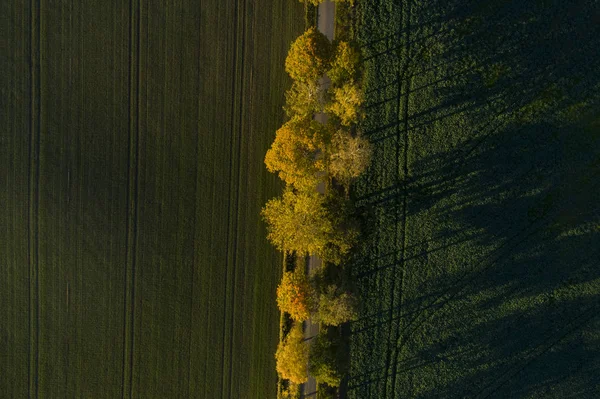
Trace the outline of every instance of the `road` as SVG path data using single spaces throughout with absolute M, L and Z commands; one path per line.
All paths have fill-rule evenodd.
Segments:
M 318 14 L 317 29 L 321 32 L 331 41 L 333 40 L 335 28 L 335 3 L 330 0 L 326 0 L 318 6 Z M 307 382 L 302 385 L 301 389 L 303 398 L 316 398 L 317 386 L 315 379 L 309 374 L 309 378 Z M 305 340 L 310 340 L 318 334 L 319 330 L 319 325 L 313 322 L 309 319 L 304 324 L 304 332 Z M 307 274 L 310 276 L 321 267 L 322 262 L 316 255 L 311 255 L 307 264 Z M 323 113 L 315 115 L 315 120 L 325 124 L 327 120 L 327 115 Z M 330 83 L 328 77 L 323 77 L 319 83 L 323 86 L 328 87 Z M 324 193 L 325 189 L 324 183 L 320 183 L 317 187 L 317 192 Z

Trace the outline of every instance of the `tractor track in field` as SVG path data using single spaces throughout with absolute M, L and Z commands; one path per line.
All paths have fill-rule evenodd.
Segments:
M 401 9 L 405 35 L 403 52 L 405 59 L 402 59 L 402 53 L 398 54 L 400 66 L 397 73 L 398 91 L 397 100 L 398 120 L 396 124 L 396 160 L 402 159 L 402 176 L 400 176 L 400 165 L 397 165 L 397 184 L 402 187 L 403 195 L 401 213 L 400 207 L 396 207 L 396 220 L 402 220 L 400 229 L 396 228 L 394 241 L 396 245 L 400 239 L 401 247 L 398 259 L 398 252 L 394 252 L 394 264 L 393 273 L 396 277 L 396 266 L 400 265 L 400 271 L 398 279 L 399 290 L 398 305 L 394 306 L 396 294 L 396 278 L 392 278 L 391 301 L 389 313 L 389 319 L 393 321 L 396 308 L 399 313 L 395 334 L 391 327 L 388 333 L 388 346 L 394 349 L 388 349 L 386 356 L 384 380 L 383 385 L 383 397 L 388 397 L 388 389 L 387 376 L 391 374 L 390 397 L 395 397 L 395 379 L 399 352 L 397 346 L 392 344 L 400 339 L 402 328 L 403 294 L 406 271 L 407 219 L 409 167 L 408 163 L 409 145 L 409 98 L 411 90 L 410 61 L 411 42 L 410 31 L 411 8 L 412 4 L 409 0 Z
M 224 293 L 224 302 L 226 309 L 223 322 L 223 353 L 225 353 L 227 334 L 227 307 L 228 297 L 231 302 L 231 306 L 229 310 L 229 343 L 229 369 L 225 371 L 225 361 L 222 366 L 222 390 L 223 398 L 227 397 L 226 393 L 229 389 L 229 397 L 232 393 L 231 388 L 233 381 L 234 355 L 235 307 L 235 290 L 237 286 L 236 272 L 238 266 L 236 249 L 239 238 L 239 232 L 237 226 L 239 219 L 240 208 L 239 204 L 240 194 L 242 137 L 244 132 L 242 128 L 243 122 L 244 60 L 245 56 L 244 52 L 246 36 L 246 0 L 237 0 L 234 15 L 234 30 L 233 35 L 240 44 L 236 47 L 233 57 L 233 69 L 232 98 L 231 107 L 232 111 L 231 124 L 233 132 L 237 131 L 239 135 L 232 134 L 231 138 L 229 196 L 230 200 L 230 207 L 228 213 L 227 250 L 232 249 L 231 259 L 226 261 L 226 276 L 231 275 L 231 295 L 228 291 L 230 278 L 227 278 Z M 238 69 L 239 71 L 239 83 L 238 80 Z
M 39 214 L 40 192 L 40 164 L 41 114 L 41 15 L 39 1 L 31 0 L 31 29 L 30 44 L 31 48 L 30 57 L 31 106 L 29 152 L 29 180 L 28 184 L 29 198 L 28 226 L 29 230 L 28 242 L 29 274 L 29 360 L 28 380 L 29 386 L 29 396 L 38 398 L 39 392 L 39 352 L 40 318 L 39 257 Z
M 135 337 L 135 286 L 138 237 L 139 181 L 140 95 L 140 45 L 141 19 L 140 15 L 141 7 L 140 0 L 130 0 L 129 61 L 129 142 L 127 166 L 127 189 L 126 254 L 127 264 L 125 269 L 124 286 L 123 359 L 122 397 L 132 398 L 134 388 L 133 384 L 134 370 Z

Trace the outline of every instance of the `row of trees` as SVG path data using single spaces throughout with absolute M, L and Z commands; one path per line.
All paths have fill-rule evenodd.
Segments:
M 285 62 L 285 69 L 294 82 L 286 94 L 286 104 L 284 109 L 289 119 L 276 133 L 275 140 L 265 156 L 265 163 L 269 171 L 276 173 L 287 184 L 282 196 L 267 202 L 261 213 L 267 224 L 268 238 L 279 250 L 296 255 L 300 260 L 313 253 L 321 258 L 326 266 L 310 279 L 303 264 L 285 273 L 277 290 L 277 302 L 281 311 L 286 313 L 293 322 L 290 330 L 280 343 L 276 353 L 277 370 L 280 376 L 295 385 L 307 381 L 307 362 L 317 381 L 333 386 L 339 385 L 342 369 L 340 352 L 333 328 L 357 317 L 357 303 L 339 276 L 342 262 L 359 237 L 349 196 L 349 185 L 369 166 L 371 155 L 369 143 L 356 130 L 355 126 L 362 116 L 363 95 L 360 85 L 360 52 L 349 42 L 332 43 L 314 28 L 310 28 L 292 44 Z M 304 340 L 302 322 L 310 318 L 320 323 L 322 331 L 310 348 Z M 325 114 L 324 122 L 315 120 L 315 114 Z

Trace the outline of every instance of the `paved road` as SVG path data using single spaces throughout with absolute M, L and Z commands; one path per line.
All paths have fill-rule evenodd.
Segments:
M 326 0 L 318 6 L 318 18 L 317 27 L 329 40 L 333 40 L 334 36 L 334 30 L 335 3 L 330 0 Z M 317 385 L 315 380 L 309 373 L 309 380 L 302 385 L 302 398 L 312 398 L 316 397 Z M 304 323 L 304 332 L 305 340 L 310 340 L 318 334 L 320 327 L 309 320 Z M 316 255 L 311 255 L 307 264 L 307 273 L 309 276 L 321 267 L 322 262 Z M 315 120 L 325 124 L 327 120 L 327 114 L 320 113 L 315 116 Z M 321 85 L 328 87 L 330 83 L 329 78 L 325 77 L 320 80 Z M 317 192 L 324 193 L 325 189 L 324 183 L 320 183 L 317 188 Z

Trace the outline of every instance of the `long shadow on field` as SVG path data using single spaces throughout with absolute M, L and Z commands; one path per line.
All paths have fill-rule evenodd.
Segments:
M 384 20 L 378 3 L 364 5 L 363 23 L 371 23 L 360 38 L 365 50 L 368 112 L 363 128 L 374 144 L 375 160 L 367 176 L 356 185 L 353 194 L 367 216 L 365 244 L 358 249 L 351 264 L 364 303 L 361 318 L 352 324 L 352 368 L 348 382 L 348 398 L 427 397 L 600 397 L 600 180 L 600 77 L 596 74 L 600 67 L 599 3 L 595 2 L 441 2 L 431 1 L 424 4 L 390 3 L 392 21 Z M 409 155 L 407 174 L 403 170 L 405 153 Z M 411 25 L 405 27 L 409 9 Z

